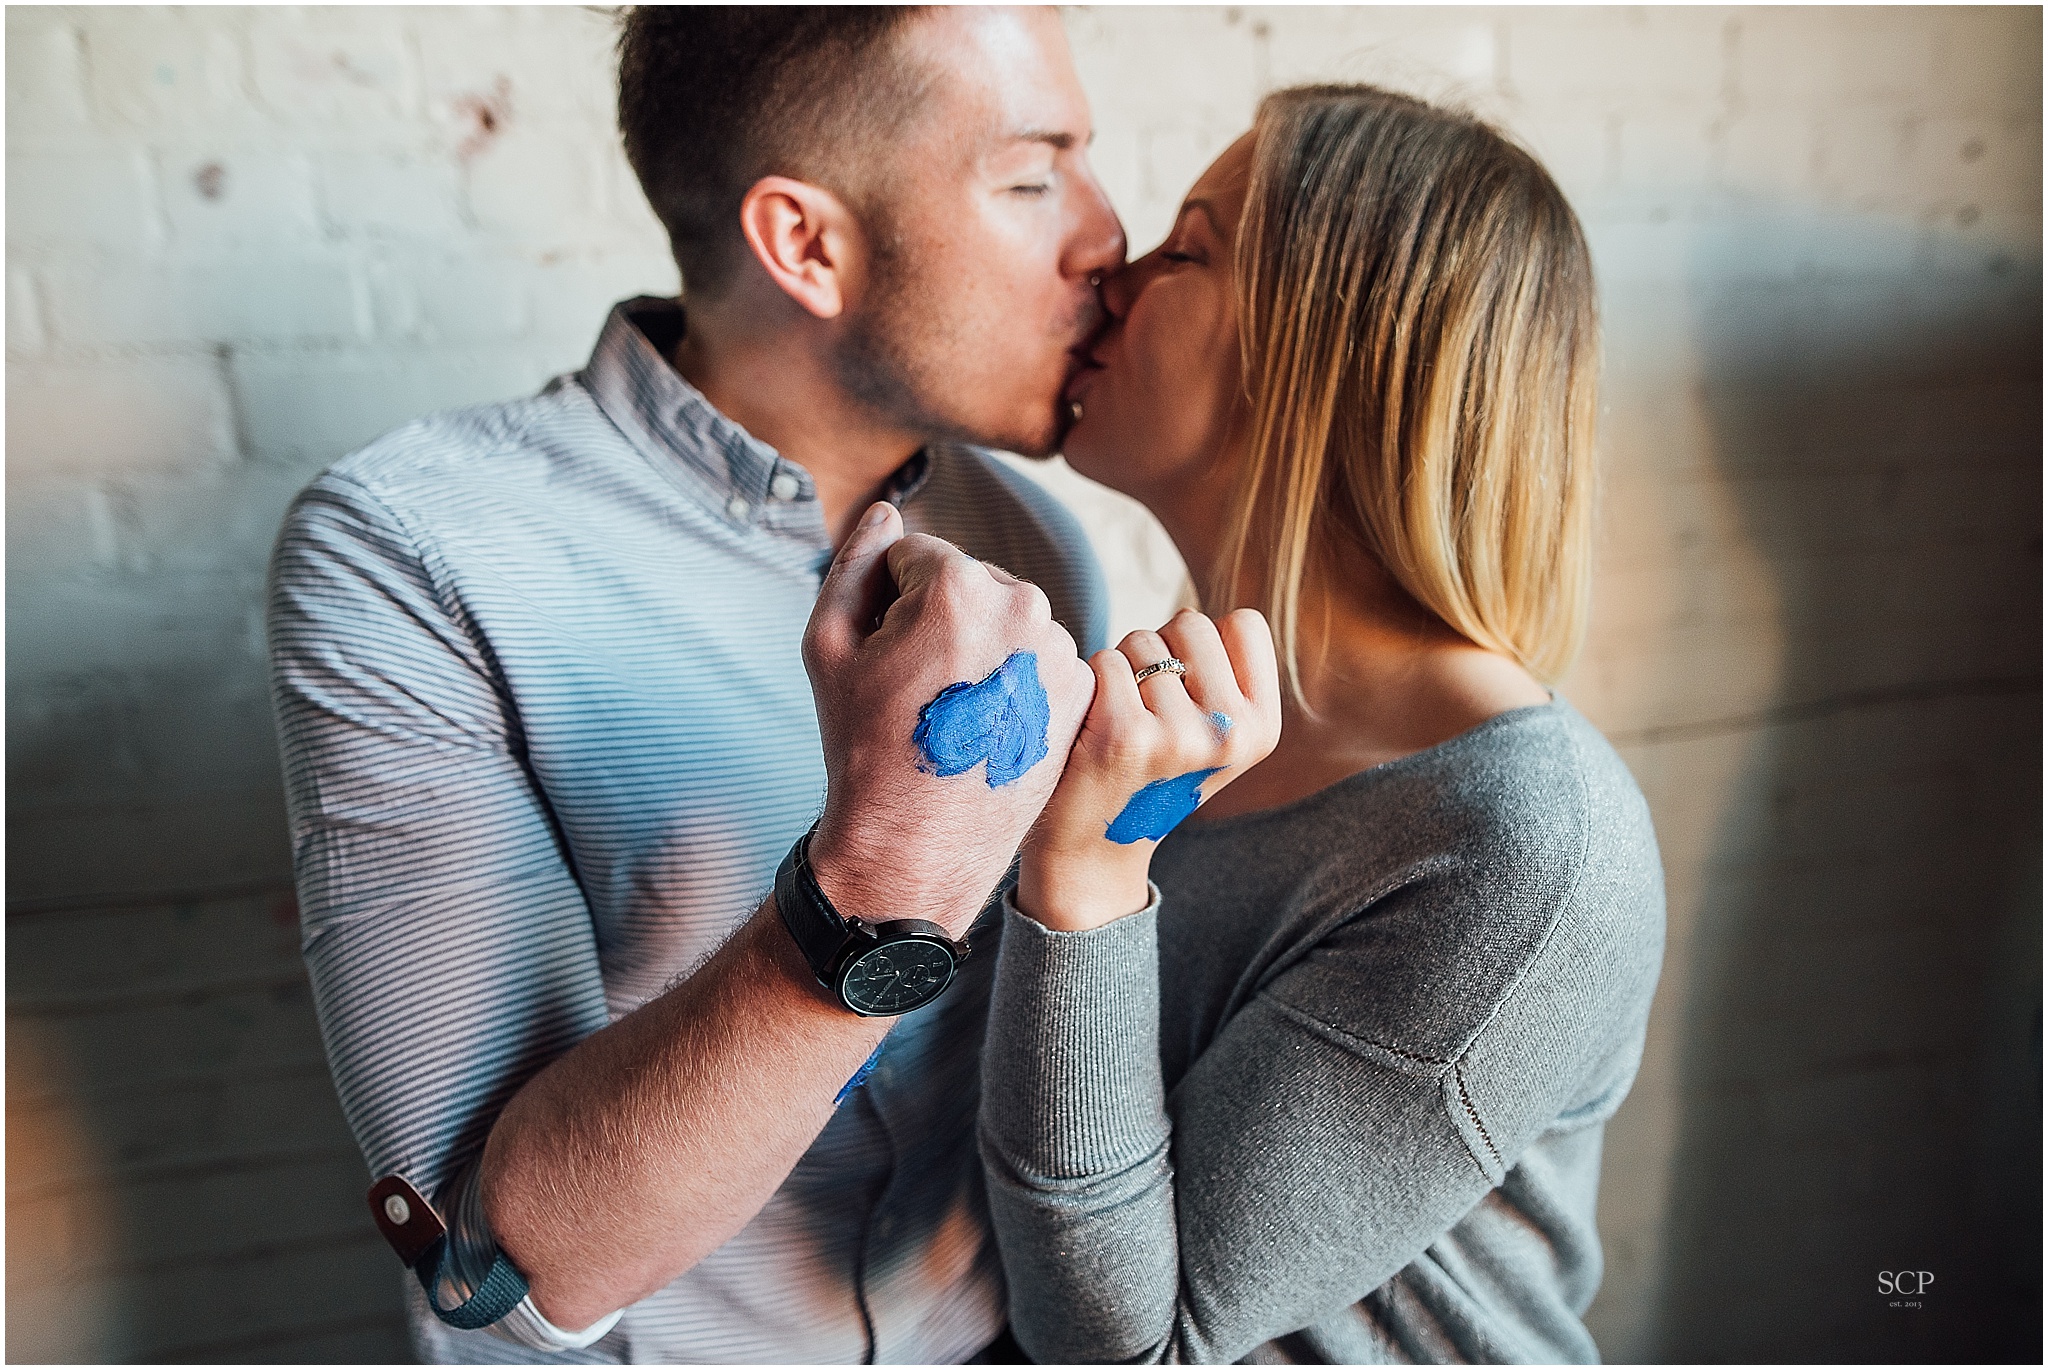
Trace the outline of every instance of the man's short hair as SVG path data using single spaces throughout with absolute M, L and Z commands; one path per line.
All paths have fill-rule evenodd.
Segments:
M 721 294 L 745 252 L 737 212 L 747 190 L 764 175 L 786 175 L 832 189 L 866 220 L 878 208 L 864 181 L 891 139 L 920 108 L 931 73 L 901 51 L 901 31 L 924 7 L 644 5 L 628 12 L 619 43 L 619 119 L 626 154 L 655 213 L 666 229 L 688 293 L 703 299 Z

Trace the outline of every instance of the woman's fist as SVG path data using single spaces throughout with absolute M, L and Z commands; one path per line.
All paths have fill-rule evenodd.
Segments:
M 1158 842 L 1208 797 L 1269 754 L 1279 737 L 1281 703 L 1270 628 L 1255 609 L 1238 609 L 1218 622 L 1186 609 L 1157 631 L 1134 631 L 1115 649 L 1091 657 L 1096 689 L 1058 787 L 1025 843 L 1016 899 L 1021 911 L 1050 927 L 1066 931 L 1094 927 L 1144 907 L 1150 855 Z M 1139 675 L 1168 658 L 1179 661 L 1186 674 L 1162 670 Z

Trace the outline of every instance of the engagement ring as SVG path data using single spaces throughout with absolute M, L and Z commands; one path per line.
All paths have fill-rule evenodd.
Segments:
M 1137 671 L 1135 677 L 1136 682 L 1141 683 L 1152 676 L 1162 672 L 1170 672 L 1174 675 L 1184 677 L 1186 673 L 1186 666 L 1179 660 L 1171 656 Z

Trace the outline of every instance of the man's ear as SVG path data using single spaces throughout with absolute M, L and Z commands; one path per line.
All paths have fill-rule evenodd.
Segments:
M 740 225 L 752 254 L 776 285 L 808 312 L 821 319 L 834 319 L 844 310 L 860 238 L 856 220 L 835 194 L 814 184 L 782 176 L 767 176 L 756 182 L 744 196 L 740 210 Z

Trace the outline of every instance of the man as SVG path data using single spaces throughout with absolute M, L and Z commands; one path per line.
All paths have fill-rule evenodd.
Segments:
M 434 1293 L 408 1285 L 418 1349 L 434 1360 L 950 1361 L 969 1357 L 1001 1332 L 1003 1302 L 972 1139 L 980 1029 L 995 927 L 975 920 L 1056 779 L 1093 684 L 1075 648 L 1101 645 L 1101 582 L 1073 520 L 967 441 L 1044 454 L 1062 433 L 1061 392 L 1100 316 L 1093 282 L 1123 260 L 1123 234 L 1086 162 L 1088 111 L 1052 12 L 647 9 L 630 16 L 621 44 L 620 111 L 629 156 L 674 245 L 689 303 L 631 300 L 613 312 L 588 366 L 529 400 L 422 419 L 344 460 L 301 494 L 273 558 L 269 628 L 308 962 L 338 1091 L 374 1175 L 378 1224 Z M 969 953 L 937 1001 L 906 1017 L 886 1016 L 926 999 L 964 943 Z

